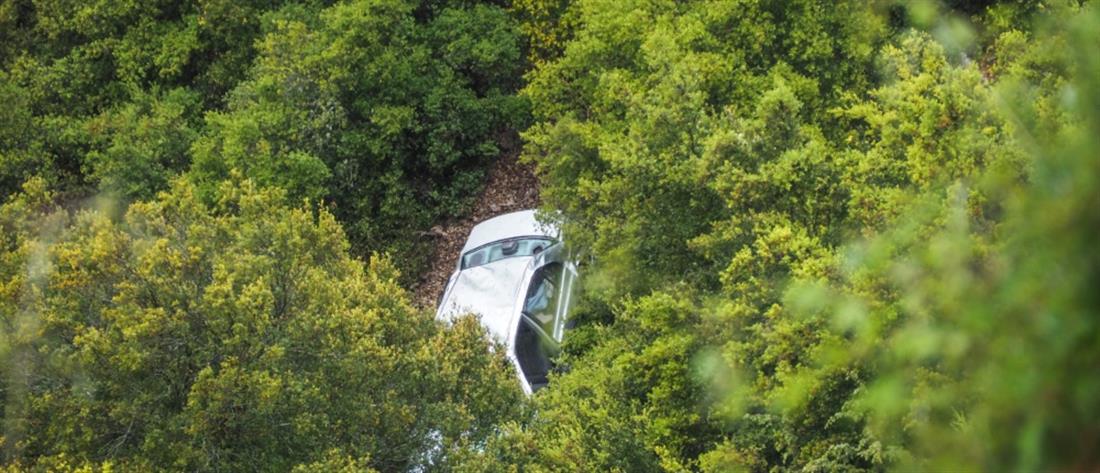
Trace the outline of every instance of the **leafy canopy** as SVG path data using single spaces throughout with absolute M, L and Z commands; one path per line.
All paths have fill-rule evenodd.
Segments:
M 46 470 L 106 461 L 126 469 L 239 470 L 285 470 L 298 465 L 348 463 L 385 471 L 444 467 L 453 448 L 478 444 L 500 419 L 514 416 L 521 396 L 503 356 L 487 352 L 486 335 L 474 319 L 464 319 L 447 328 L 410 304 L 392 264 L 382 257 L 365 264 L 350 257 L 345 236 L 331 213 L 287 206 L 282 190 L 257 188 L 251 181 L 223 182 L 214 205 L 206 205 L 186 181 L 177 181 L 154 201 L 133 204 L 118 221 L 107 210 L 54 211 L 37 221 L 27 208 L 49 201 L 36 186 L 3 208 L 3 225 L 16 229 L 34 220 L 42 223 L 6 244 L 3 286 L 7 294 L 2 321 L 5 360 L 2 382 L 6 462 Z

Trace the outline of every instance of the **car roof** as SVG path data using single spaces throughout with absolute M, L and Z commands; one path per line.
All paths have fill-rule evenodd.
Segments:
M 559 233 L 557 228 L 551 225 L 544 225 L 538 222 L 535 216 L 535 210 L 523 210 L 494 217 L 484 221 L 473 227 L 467 240 L 461 252 L 462 255 L 473 249 L 495 241 L 524 236 L 544 236 L 557 239 Z

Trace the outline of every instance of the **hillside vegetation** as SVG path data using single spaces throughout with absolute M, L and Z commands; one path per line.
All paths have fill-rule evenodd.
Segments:
M 1090 1 L 602 0 L 123 1 L 9 0 L 0 8 L 0 471 L 632 471 L 1095 470 L 1099 465 L 1100 365 L 1100 260 L 1092 247 L 1100 221 L 1100 13 Z M 504 356 L 472 317 L 446 325 L 410 303 L 409 287 L 430 264 L 431 226 L 466 215 L 510 133 L 523 139 L 522 161 L 535 168 L 546 218 L 556 218 L 583 262 L 584 294 L 550 386 L 525 400 Z

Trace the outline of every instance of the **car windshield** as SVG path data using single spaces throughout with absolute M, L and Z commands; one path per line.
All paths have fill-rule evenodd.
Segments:
M 462 256 L 461 269 L 465 269 L 483 265 L 507 258 L 534 255 L 549 247 L 554 242 L 550 239 L 543 237 L 520 237 L 498 241 L 484 245 L 468 252 Z

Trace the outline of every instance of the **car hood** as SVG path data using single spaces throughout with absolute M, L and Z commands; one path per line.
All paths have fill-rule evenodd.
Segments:
M 501 260 L 488 264 L 460 271 L 453 276 L 436 315 L 443 320 L 450 320 L 457 316 L 470 313 L 478 315 L 482 324 L 496 341 L 506 344 L 510 343 L 510 331 L 513 326 L 513 319 L 516 315 L 515 304 L 527 278 L 527 273 L 532 257 L 515 257 Z

